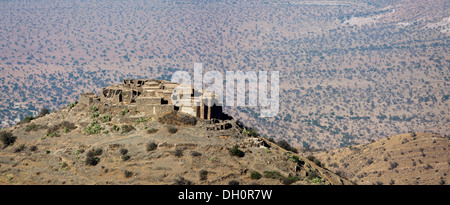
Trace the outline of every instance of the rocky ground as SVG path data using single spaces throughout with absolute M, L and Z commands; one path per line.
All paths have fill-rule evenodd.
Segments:
M 190 184 L 228 184 L 232 183 L 247 184 L 350 184 L 350 182 L 325 169 L 318 166 L 304 157 L 284 149 L 268 139 L 246 133 L 240 123 L 231 120 L 232 127 L 226 130 L 212 130 L 207 128 L 213 126 L 210 121 L 198 119 L 196 123 L 171 122 L 160 120 L 161 118 L 144 118 L 138 113 L 129 112 L 124 114 L 97 113 L 91 109 L 79 104 L 71 108 L 64 108 L 39 118 L 4 129 L 2 133 L 11 133 L 16 139 L 13 143 L 5 144 L 0 151 L 0 184 Z M 231 155 L 230 148 L 236 147 L 244 153 L 242 157 Z M 93 121 L 97 121 L 99 134 L 88 134 L 95 131 L 95 126 L 91 126 Z M 180 116 L 180 114 L 172 113 L 168 115 Z

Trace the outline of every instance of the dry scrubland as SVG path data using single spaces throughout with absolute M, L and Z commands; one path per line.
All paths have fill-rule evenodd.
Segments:
M 139 118 L 135 120 L 139 113 L 129 112 L 122 114 L 100 113 L 80 104 L 63 109 L 11 127 L 0 133 L 0 184 L 223 184 L 276 184 L 351 184 L 348 180 L 344 179 L 295 152 L 288 144 L 266 139 L 253 132 L 246 132 L 238 122 L 230 129 L 218 131 L 209 131 L 206 127 L 211 121 L 184 116 L 177 112 L 151 118 Z
M 419 1 L 392 0 L 306 1 L 82 1 L 0 1 L 0 116 L 5 126 L 46 106 L 52 109 L 59 108 L 75 101 L 78 93 L 95 90 L 110 84 L 116 84 L 124 78 L 170 78 L 171 73 L 178 70 L 193 70 L 193 62 L 202 62 L 204 70 L 254 70 L 279 70 L 281 75 L 280 112 L 275 119 L 259 119 L 258 108 L 225 108 L 229 114 L 255 128 L 262 134 L 288 140 L 292 144 L 305 147 L 332 148 L 365 142 L 398 133 L 431 131 L 444 135 L 449 133 L 449 61 L 448 57 L 450 8 L 447 0 Z
M 433 184 L 448 185 L 450 178 L 450 153 L 448 149 L 450 148 L 450 138 L 430 133 L 408 133 L 385 138 L 372 143 L 345 148 L 324 152 L 315 153 L 315 156 L 321 161 L 323 166 L 358 184 L 362 184 L 395 185 L 399 184 L 420 185 L 429 185 Z

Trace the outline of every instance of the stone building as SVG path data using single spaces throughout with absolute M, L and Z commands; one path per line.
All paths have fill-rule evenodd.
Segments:
M 123 84 L 115 85 L 111 85 L 102 89 L 99 97 L 93 93 L 84 93 L 79 95 L 79 103 L 89 106 L 89 107 L 96 106 L 104 112 L 110 112 L 120 110 L 126 107 L 131 110 L 135 110 L 148 116 L 158 115 L 177 110 L 202 119 L 220 119 L 224 116 L 222 112 L 222 107 L 215 98 L 214 94 L 201 95 L 206 94 L 193 89 L 192 87 L 182 87 L 183 93 L 178 92 L 179 84 L 163 80 L 137 79 L 124 79 Z

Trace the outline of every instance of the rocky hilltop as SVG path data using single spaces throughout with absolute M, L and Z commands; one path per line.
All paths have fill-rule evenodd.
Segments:
M 39 116 L 26 118 L 16 125 L 1 130 L 0 169 L 0 184 L 322 184 L 339 185 L 352 183 L 302 156 L 285 141 L 276 142 L 272 139 L 262 137 L 253 129 L 245 126 L 228 116 L 212 114 L 221 109 L 200 108 L 193 112 L 194 106 L 189 109 L 173 106 L 164 98 L 165 91 L 160 81 L 151 81 L 154 87 L 153 93 L 149 85 L 143 92 L 138 91 L 145 86 L 135 81 L 134 87 L 120 90 L 118 86 L 108 86 L 98 97 L 94 94 L 84 94 L 84 99 L 51 113 L 43 109 Z M 172 109 L 154 113 L 155 109 L 139 109 L 135 102 L 143 102 L 155 107 L 153 103 L 164 104 Z M 105 105 L 111 100 L 113 96 L 117 103 Z M 164 94 L 159 98 L 158 93 Z

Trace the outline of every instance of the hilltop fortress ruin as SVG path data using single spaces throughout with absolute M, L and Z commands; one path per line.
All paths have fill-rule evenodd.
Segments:
M 123 84 L 113 85 L 103 88 L 99 96 L 94 93 L 84 93 L 79 95 L 79 103 L 86 105 L 89 107 L 96 106 L 103 112 L 118 112 L 126 107 L 130 110 L 134 110 L 146 116 L 155 116 L 174 111 L 179 111 L 201 119 L 211 120 L 212 119 L 222 119 L 227 116 L 222 113 L 222 106 L 218 104 L 213 94 L 204 95 L 203 91 L 198 91 L 189 86 L 184 88 L 189 92 L 183 91 L 183 95 L 191 95 L 187 98 L 180 95 L 171 95 L 180 84 L 164 80 L 136 79 L 124 79 Z

